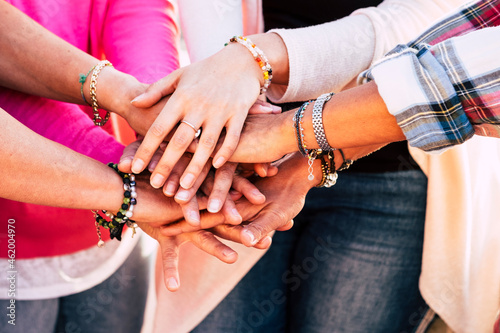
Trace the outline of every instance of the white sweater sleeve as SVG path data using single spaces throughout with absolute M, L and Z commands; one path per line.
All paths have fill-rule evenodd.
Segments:
M 463 0 L 386 0 L 376 7 L 370 7 L 357 10 L 349 16 L 336 21 L 310 27 L 297 29 L 278 29 L 270 31 L 279 34 L 286 45 L 288 52 L 290 73 L 288 86 L 272 84 L 268 92 L 268 97 L 274 102 L 279 103 L 295 101 L 302 101 L 317 97 L 323 93 L 340 91 L 360 73 L 398 44 L 407 42 L 414 38 L 434 21 L 449 11 L 467 2 Z

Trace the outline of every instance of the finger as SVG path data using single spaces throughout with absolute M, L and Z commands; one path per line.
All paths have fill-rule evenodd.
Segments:
M 170 99 L 160 113 L 146 133 L 145 137 L 138 149 L 134 157 L 132 164 L 132 171 L 137 174 L 143 171 L 160 145 L 164 140 L 167 135 L 178 122 L 178 118 L 170 112 L 166 111 L 167 107 L 170 107 L 173 99 Z M 177 162 L 178 158 L 173 162 L 173 166 Z M 159 188 L 161 185 L 155 187 Z
M 277 169 L 279 168 L 275 166 L 271 164 L 270 164 L 267 171 L 267 177 L 272 177 L 278 174 L 279 169 Z
M 242 218 L 237 209 L 234 202 L 231 198 L 227 197 L 226 198 L 226 199 L 222 209 L 222 212 L 225 218 L 225 223 L 234 225 L 238 225 L 242 223 Z
M 257 100 L 252 106 L 249 110 L 248 114 L 274 114 L 279 113 L 281 112 L 281 108 L 275 105 L 262 101 L 258 98 Z
M 118 167 L 121 172 L 130 173 L 131 171 L 131 167 L 133 158 L 137 150 L 140 145 L 141 141 L 137 141 L 133 142 L 127 146 L 125 147 L 119 162 Z
M 215 235 L 221 238 L 238 243 L 241 243 L 241 231 L 245 228 L 242 226 L 237 226 L 222 224 L 210 229 Z M 269 248 L 272 243 L 272 239 L 271 235 L 267 235 L 260 241 L 253 246 L 256 248 L 261 249 L 265 249 Z
M 279 208 L 275 207 L 261 212 L 255 220 L 247 225 L 241 232 L 242 243 L 247 246 L 253 246 L 264 237 L 274 230 L 275 230 L 287 224 L 291 219 L 283 213 Z
M 184 220 L 178 222 L 173 224 L 169 224 L 161 227 L 161 234 L 168 237 L 190 232 L 197 231 L 201 229 L 208 229 L 225 222 L 225 216 L 221 213 L 214 213 L 202 212 L 200 217 L 201 217 L 200 225 L 197 227 L 191 225 Z
M 254 166 L 254 170 L 259 176 L 263 178 L 267 176 L 268 172 L 268 168 L 269 164 L 267 163 L 256 163 L 252 166 Z
M 144 93 L 134 98 L 131 102 L 135 107 L 142 108 L 147 108 L 152 106 L 158 102 L 163 97 L 172 94 L 175 90 L 176 85 L 182 73 L 182 69 L 178 69 L 167 76 L 152 84 L 148 87 Z
M 238 191 L 233 189 L 229 191 L 229 198 L 233 200 L 233 201 L 237 201 L 238 200 L 242 197 L 244 196 Z
M 212 183 L 212 189 L 209 196 L 208 211 L 212 213 L 219 212 L 225 202 L 233 182 L 233 178 L 236 170 L 237 164 L 235 163 L 227 163 L 215 171 L 215 177 Z
M 177 291 L 180 285 L 180 282 L 178 270 L 178 266 L 179 248 L 174 238 L 161 237 L 158 239 L 160 246 L 160 250 L 162 258 L 163 269 L 164 275 L 164 281 L 165 285 L 169 291 Z
M 200 224 L 200 217 L 198 204 L 196 195 L 193 198 L 186 203 L 180 205 L 186 222 L 190 225 L 194 227 L 199 228 Z
M 286 231 L 291 229 L 294 225 L 294 221 L 292 220 L 290 220 L 290 221 L 281 227 L 280 227 L 275 230 L 280 231 Z
M 179 159 L 179 160 L 172 170 L 165 183 L 163 190 L 164 194 L 169 197 L 173 197 L 176 193 L 179 187 L 180 176 L 181 176 L 189 162 L 189 158 L 186 154 Z M 189 201 L 189 198 L 186 198 L 182 203 Z
M 166 147 L 166 143 L 164 142 L 163 141 L 160 145 L 160 146 L 154 154 L 148 166 L 148 171 L 152 173 L 156 167 L 162 156 Z
M 235 115 L 228 123 L 226 126 L 226 133 L 221 147 L 217 151 L 213 159 L 214 162 L 213 165 L 216 168 L 220 168 L 233 154 L 238 144 L 243 126 L 247 113 L 240 112 Z
M 194 138 L 195 133 L 190 126 L 181 123 L 175 131 L 175 132 L 167 146 L 163 155 L 151 176 L 151 185 L 156 188 L 163 186 L 164 183 L 179 160 L 184 153 L 186 149 Z M 149 131 L 141 146 L 141 147 L 145 144 Z M 181 179 L 181 186 L 182 184 L 182 177 Z
M 180 184 L 182 188 L 189 189 L 193 186 L 200 174 L 204 166 L 211 156 L 223 127 L 208 123 L 204 129 L 199 139 L 198 146 L 191 161 L 182 176 Z M 185 149 L 187 149 L 186 145 Z
M 196 180 L 193 186 L 189 189 L 179 188 L 179 189 L 175 196 L 175 200 L 180 204 L 182 204 L 192 199 L 196 194 L 198 190 L 203 183 L 205 179 L 209 173 L 211 165 L 209 162 L 206 162 L 199 176 Z
M 235 176 L 233 180 L 233 188 L 237 191 L 243 194 L 251 204 L 258 205 L 265 203 L 266 199 L 265 195 L 261 193 L 259 189 L 247 179 L 239 176 Z
M 190 235 L 190 239 L 192 243 L 200 249 L 226 263 L 233 263 L 237 261 L 238 255 L 235 251 L 228 246 L 223 243 L 214 236 L 211 232 L 204 230 L 200 230 Z

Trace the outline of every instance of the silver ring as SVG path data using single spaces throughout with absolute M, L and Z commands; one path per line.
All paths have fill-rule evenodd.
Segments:
M 201 134 L 201 128 L 197 129 L 196 128 L 193 124 L 189 123 L 188 121 L 182 120 L 181 123 L 183 123 L 187 125 L 192 128 L 195 132 L 195 138 L 198 138 Z

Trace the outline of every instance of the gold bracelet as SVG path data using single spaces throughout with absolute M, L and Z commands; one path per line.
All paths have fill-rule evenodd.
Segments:
M 109 61 L 103 60 L 95 67 L 92 73 L 90 84 L 90 94 L 94 116 L 93 121 L 96 126 L 102 126 L 109 120 L 110 114 L 107 110 L 104 118 L 101 117 L 99 113 L 99 107 L 97 101 L 96 89 L 97 83 L 97 79 L 101 70 L 106 66 L 114 67 Z

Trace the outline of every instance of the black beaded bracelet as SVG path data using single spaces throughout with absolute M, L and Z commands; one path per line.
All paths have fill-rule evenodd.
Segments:
M 97 245 L 100 247 L 104 246 L 104 242 L 101 238 L 100 226 L 109 230 L 111 239 L 115 238 L 119 241 L 121 241 L 122 232 L 125 225 L 133 228 L 135 235 L 135 221 L 131 219 L 133 215 L 134 208 L 137 203 L 137 197 L 135 175 L 133 174 L 124 173 L 118 170 L 117 164 L 112 163 L 108 163 L 108 166 L 115 170 L 121 177 L 123 181 L 124 197 L 120 208 L 116 215 L 113 214 L 105 210 L 97 211 L 93 211 L 95 218 L 95 224 L 99 240 Z

